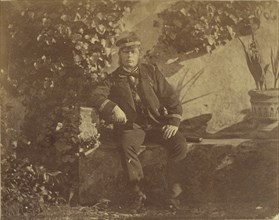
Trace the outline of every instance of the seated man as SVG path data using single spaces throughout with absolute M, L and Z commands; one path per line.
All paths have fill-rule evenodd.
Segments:
M 141 208 L 146 197 L 139 185 L 144 177 L 142 166 L 138 156 L 140 149 L 147 135 L 153 140 L 162 144 L 166 147 L 169 154 L 168 170 L 172 177 L 167 179 L 173 181 L 169 183 L 170 194 L 169 195 L 170 201 L 174 202 L 177 197 L 182 191 L 179 182 L 179 172 L 177 172 L 178 164 L 187 155 L 187 146 L 186 141 L 182 134 L 178 131 L 182 113 L 182 106 L 177 96 L 171 87 L 157 67 L 151 65 L 140 63 L 141 42 L 137 36 L 133 33 L 129 33 L 117 41 L 116 44 L 119 48 L 119 62 L 120 66 L 94 91 L 92 98 L 92 103 L 99 111 L 101 116 L 105 119 L 113 121 L 116 140 L 120 146 L 123 158 L 123 164 L 126 171 L 133 190 L 137 196 L 137 208 Z

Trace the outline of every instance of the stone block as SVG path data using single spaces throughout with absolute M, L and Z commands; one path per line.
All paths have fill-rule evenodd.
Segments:
M 184 191 L 181 196 L 182 202 L 208 202 L 261 201 L 267 203 L 272 206 L 278 206 L 278 154 L 279 150 L 278 139 L 271 140 L 229 139 L 222 140 L 205 140 L 201 143 L 193 145 L 194 147 L 182 164 L 180 171 L 184 176 L 182 183 Z M 106 198 L 111 200 L 116 203 L 126 200 L 128 191 L 124 174 L 121 165 L 119 153 L 114 143 L 105 143 L 97 150 L 92 154 L 80 161 L 80 200 L 81 204 L 93 204 L 101 198 Z M 154 197 L 165 188 L 165 180 L 164 175 L 167 156 L 165 149 L 159 145 L 147 144 L 147 148 L 140 156 L 145 174 L 145 186 L 149 193 Z

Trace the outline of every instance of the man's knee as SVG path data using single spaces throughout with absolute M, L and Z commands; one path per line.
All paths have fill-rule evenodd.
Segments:
M 122 143 L 120 147 L 121 147 L 121 151 L 126 155 L 127 153 L 128 155 L 136 153 L 136 148 L 138 147 L 130 143 Z
M 126 131 L 119 137 L 120 139 L 119 143 L 122 151 L 124 151 L 125 154 L 137 154 L 138 151 L 140 147 L 144 141 L 145 136 L 145 132 L 142 130 L 136 129 L 138 130 L 130 130 Z
M 180 132 L 171 138 L 171 139 L 168 144 L 169 144 L 168 149 L 170 154 L 170 158 L 177 162 L 182 160 L 187 156 L 188 150 L 188 144 L 186 141 L 186 140 L 183 135 Z

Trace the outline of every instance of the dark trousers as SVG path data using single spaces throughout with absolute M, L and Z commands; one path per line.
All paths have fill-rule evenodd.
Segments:
M 140 161 L 138 157 L 138 153 L 142 144 L 143 144 L 145 139 L 147 139 L 153 142 L 158 143 L 164 146 L 167 150 L 169 158 L 168 162 L 167 171 L 167 178 L 170 185 L 174 184 L 180 180 L 182 173 L 178 171 L 181 160 L 185 158 L 188 151 L 187 144 L 185 139 L 183 135 L 178 131 L 174 136 L 167 140 L 163 139 L 163 134 L 162 127 L 158 127 L 158 126 L 147 129 L 144 129 L 137 124 L 133 124 L 133 128 L 128 130 L 122 130 L 121 132 L 117 132 L 117 139 L 122 153 L 123 165 L 126 171 L 130 182 L 136 182 L 141 180 L 144 178 L 143 169 Z

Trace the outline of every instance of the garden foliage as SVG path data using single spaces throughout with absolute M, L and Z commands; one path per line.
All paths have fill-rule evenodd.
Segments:
M 275 4 L 271 2 L 239 1 L 228 1 L 224 2 L 220 1 L 178 1 L 169 8 L 165 10 L 158 15 L 163 21 L 163 27 L 160 39 L 166 46 L 172 46 L 179 52 L 210 52 L 219 46 L 225 44 L 236 36 L 251 34 L 251 30 L 252 26 L 260 26 L 260 18 L 262 15 L 267 19 L 277 19 L 274 14 L 270 13 L 270 8 Z
M 9 59 L 8 70 L 1 77 L 2 84 L 9 93 L 21 100 L 26 110 L 23 125 L 16 141 L 17 145 L 14 149 L 17 156 L 22 158 L 27 157 L 31 160 L 29 165 L 22 164 L 18 158 L 4 160 L 2 165 L 8 171 L 3 174 L 5 196 L 4 201 L 8 206 L 11 197 L 24 205 L 31 197 L 34 205 L 41 197 L 34 194 L 29 194 L 27 190 L 36 191 L 37 177 L 37 171 L 30 168 L 34 163 L 43 165 L 48 171 L 61 173 L 65 177 L 63 185 L 69 191 L 78 186 L 78 169 L 79 147 L 83 141 L 79 136 L 80 106 L 90 106 L 90 95 L 97 83 L 105 78 L 105 67 L 110 65 L 113 53 L 115 38 L 123 30 L 121 19 L 125 14 L 130 12 L 132 7 L 137 2 L 109 0 L 91 1 L 87 0 L 77 1 L 58 0 L 56 1 L 30 1 L 10 2 L 6 4 L 8 28 L 8 50 L 7 55 Z M 92 145 L 98 143 L 98 134 L 89 141 Z M 18 183 L 13 183 L 13 177 L 20 179 Z M 9 147 L 12 141 L 7 141 Z M 14 167 L 18 162 L 20 167 Z

